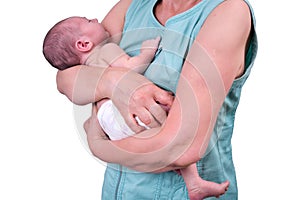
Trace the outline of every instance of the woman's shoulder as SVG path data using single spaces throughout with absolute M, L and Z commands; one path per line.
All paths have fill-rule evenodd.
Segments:
M 215 10 L 221 12 L 227 11 L 225 12 L 230 13 L 234 16 L 240 17 L 243 16 L 250 15 L 250 9 L 248 3 L 243 0 L 227 0 L 223 2 L 218 6 L 220 8 Z
M 251 26 L 251 11 L 249 5 L 243 0 L 228 0 L 224 1 L 212 11 L 211 15 L 207 17 L 210 18 L 214 21 L 219 21 L 221 25 L 223 24 L 226 28 L 230 25 L 234 27 L 238 27 L 238 29 L 242 31 L 244 29 L 248 30 Z

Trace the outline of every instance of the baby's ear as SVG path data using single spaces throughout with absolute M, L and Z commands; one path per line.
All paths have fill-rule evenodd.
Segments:
M 75 45 L 78 50 L 82 52 L 87 52 L 91 50 L 93 46 L 93 43 L 91 41 L 87 40 L 77 40 Z

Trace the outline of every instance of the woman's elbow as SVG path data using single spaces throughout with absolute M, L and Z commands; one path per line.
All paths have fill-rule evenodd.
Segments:
M 73 88 L 70 79 L 64 71 L 58 71 L 57 74 L 56 78 L 57 90 L 61 93 L 68 97 L 71 100 Z
M 80 68 L 78 67 L 72 67 L 62 71 L 58 71 L 57 74 L 56 78 L 57 90 L 62 94 L 66 96 L 69 100 L 75 104 L 80 105 L 84 105 L 88 103 L 82 100 L 82 99 L 75 96 L 74 93 L 74 89 L 77 76 L 78 72 Z

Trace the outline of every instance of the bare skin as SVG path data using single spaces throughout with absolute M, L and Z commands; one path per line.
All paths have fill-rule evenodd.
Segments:
M 188 193 L 190 200 L 201 200 L 208 197 L 218 197 L 224 194 L 228 189 L 229 185 L 229 181 L 226 181 L 220 184 L 209 181 L 204 180 L 199 176 L 197 171 L 195 170 L 189 169 L 193 166 L 189 166 L 189 167 L 181 169 L 180 172 L 184 179 L 186 183 L 186 186 L 188 190 Z
M 94 102 L 106 98 L 115 99 L 117 106 L 132 129 L 138 129 L 132 117 L 136 114 L 145 124 L 150 125 L 153 120 L 157 120 L 162 123 L 162 128 L 155 128 L 142 132 L 141 137 L 131 137 L 118 141 L 107 141 L 100 130 L 95 131 L 94 116 L 85 124 L 90 147 L 94 155 L 107 162 L 118 163 L 136 170 L 152 172 L 162 172 L 186 167 L 202 158 L 204 154 L 219 110 L 234 80 L 243 73 L 245 49 L 251 26 L 251 19 L 249 9 L 245 2 L 241 0 L 227 0 L 219 5 L 210 15 L 199 32 L 184 64 L 179 82 L 175 100 L 164 124 L 160 107 L 156 102 L 158 99 L 166 104 L 170 103 L 166 93 L 161 91 L 148 81 L 139 76 L 120 69 L 101 71 L 80 66 L 72 71 L 66 71 L 58 74 L 58 89 L 75 102 Z M 163 26 L 169 18 L 190 8 L 200 1 L 162 0 L 155 9 L 156 17 Z M 118 34 L 122 31 L 125 13 L 131 1 L 127 0 L 121 0 L 106 17 L 103 22 L 112 34 Z M 80 94 L 73 94 L 74 80 L 80 69 L 90 80 Z M 199 199 L 204 198 L 208 192 L 201 192 L 199 196 L 197 189 L 188 190 Z M 207 69 L 214 69 L 216 77 L 207 74 Z M 223 182 L 220 187 L 227 189 L 229 183 Z M 129 83 L 130 87 L 121 87 L 125 83 Z M 216 86 L 208 83 L 217 80 Z M 98 75 L 102 75 L 100 80 L 98 85 Z M 116 26 L 112 26 L 113 22 L 117 22 Z M 94 71 L 92 75 L 87 71 Z M 126 80 L 135 80 L 132 83 Z M 216 186 L 209 187 L 207 191 Z M 201 117 L 198 113 L 201 109 Z M 66 75 L 68 80 L 64 81 Z M 96 95 L 94 92 L 96 87 Z
M 245 49 L 251 26 L 251 20 L 248 7 L 242 0 L 228 0 L 217 7 L 207 19 L 199 33 L 193 46 L 192 47 L 188 56 L 189 62 L 185 62 L 182 71 L 182 77 L 179 81 L 176 96 L 166 121 L 160 129 L 151 129 L 140 134 L 145 135 L 155 135 L 141 141 L 141 139 L 135 137 L 109 143 L 100 140 L 96 141 L 92 141 L 95 154 L 101 158 L 109 162 L 115 162 L 123 164 L 123 160 L 121 156 L 112 157 L 102 152 L 100 146 L 110 149 L 114 152 L 114 145 L 131 153 L 127 154 L 119 153 L 127 159 L 134 160 L 138 163 L 126 163 L 127 166 L 134 169 L 138 169 L 137 165 L 141 165 L 147 169 L 149 165 L 156 169 L 153 163 L 157 163 L 152 159 L 158 159 L 165 156 L 170 156 L 169 152 L 176 152 L 178 148 L 186 143 L 191 144 L 188 148 L 184 148 L 183 152 L 172 161 L 163 159 L 159 161 L 166 167 L 160 169 L 161 172 L 188 166 L 201 158 L 205 151 L 209 137 L 220 107 L 235 78 L 240 76 L 243 71 Z M 115 97 L 112 93 L 122 90 L 122 93 L 131 94 L 131 96 L 123 97 L 129 106 L 128 111 L 139 116 L 137 110 L 141 108 L 147 108 L 142 110 L 146 112 L 150 110 L 151 106 L 155 107 L 154 101 L 148 99 L 155 99 L 157 94 L 164 91 L 157 90 L 155 86 L 144 79 L 131 73 L 125 73 L 128 78 L 135 76 L 135 83 L 130 83 L 133 88 L 122 88 L 122 83 L 126 80 L 119 78 L 125 72 L 120 70 L 106 70 L 100 81 L 105 85 L 106 76 L 115 74 L 115 82 L 108 81 L 107 87 L 102 87 L 97 84 L 97 100 L 103 98 L 100 94 L 113 99 Z M 219 73 L 220 78 L 217 87 L 211 88 L 206 84 L 210 79 L 201 75 L 200 71 L 206 72 L 200 67 L 211 65 L 210 60 L 214 62 L 212 65 Z M 178 137 L 178 141 L 173 142 L 158 155 L 154 156 L 148 156 L 149 160 L 145 160 L 142 156 L 140 157 L 133 154 L 136 153 L 150 153 L 167 146 L 174 137 L 174 132 Z M 201 119 L 195 109 L 198 107 L 201 111 Z M 195 124 L 185 120 L 190 118 L 195 119 Z M 198 68 L 190 62 L 200 63 Z M 141 119 L 145 124 L 149 124 L 149 121 Z M 167 98 L 161 97 L 161 101 L 166 100 L 169 104 Z M 205 47 L 205 51 L 209 56 L 203 53 L 204 49 L 200 47 Z M 189 113 L 188 117 L 184 117 L 184 113 Z M 192 89 L 186 89 L 187 84 Z M 196 60 L 197 55 L 202 59 Z M 187 140 L 191 136 L 192 142 Z M 213 97 L 216 101 L 210 102 Z M 191 98 L 186 98 L 189 94 Z M 136 105 L 133 109 L 131 105 Z M 125 120 L 128 116 L 124 115 Z

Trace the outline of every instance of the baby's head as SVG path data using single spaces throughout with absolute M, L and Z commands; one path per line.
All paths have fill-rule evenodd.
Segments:
M 90 20 L 84 17 L 70 17 L 59 22 L 52 27 L 48 32 L 44 40 L 43 47 L 43 53 L 48 62 L 54 67 L 60 70 L 63 70 L 76 65 L 83 64 L 88 54 L 93 48 L 95 46 L 105 42 L 108 39 L 109 35 L 102 25 L 97 19 Z

